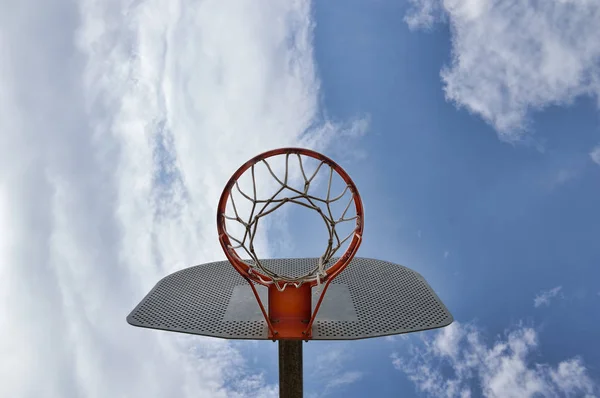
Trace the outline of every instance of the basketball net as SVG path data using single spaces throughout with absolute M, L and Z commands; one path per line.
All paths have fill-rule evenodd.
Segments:
M 332 193 L 332 183 L 335 173 L 340 174 L 331 165 L 322 159 L 311 175 L 307 175 L 301 153 L 285 153 L 285 170 L 282 178 L 278 177 L 267 160 L 263 158 L 250 166 L 249 171 L 251 175 L 252 187 L 251 192 L 243 191 L 236 179 L 230 191 L 236 190 L 241 198 L 250 202 L 251 209 L 247 219 L 241 216 L 233 195 L 229 195 L 232 213 L 223 215 L 226 220 L 239 223 L 243 232 L 242 236 L 235 236 L 224 227 L 225 234 L 229 237 L 228 252 L 239 259 L 237 252 L 238 249 L 244 252 L 251 260 L 241 260 L 249 267 L 248 274 L 255 277 L 259 282 L 265 285 L 275 284 L 278 290 L 283 291 L 289 284 L 298 287 L 307 282 L 320 284 L 327 275 L 326 270 L 336 252 L 353 236 L 360 242 L 362 231 L 362 221 L 356 211 L 360 206 L 351 206 L 361 199 L 353 184 L 346 181 L 342 193 Z M 263 265 L 255 250 L 254 244 L 259 220 L 271 214 L 288 202 L 302 206 L 317 212 L 327 226 L 328 242 L 325 251 L 319 258 L 315 267 L 305 275 L 293 277 L 279 274 Z M 273 195 L 263 198 L 258 197 L 255 170 L 255 166 L 260 163 L 264 164 L 277 187 Z M 315 178 L 322 168 L 328 168 L 327 190 L 323 197 L 310 192 L 311 184 L 315 184 Z M 303 185 L 301 189 L 294 188 L 290 182 L 289 166 L 291 157 L 297 158 Z M 345 236 L 340 236 L 338 228 L 341 224 L 356 221 L 356 227 Z M 333 215 L 332 205 L 338 202 L 345 205 L 341 214 Z M 350 192 L 349 199 L 346 193 Z

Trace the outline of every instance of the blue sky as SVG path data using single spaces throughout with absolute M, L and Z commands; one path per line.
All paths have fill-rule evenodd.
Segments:
M 532 369 L 539 365 L 558 368 L 561 362 L 580 357 L 597 388 L 600 365 L 600 351 L 593 342 L 600 331 L 597 310 L 600 300 L 599 270 L 600 200 L 600 169 L 590 155 L 600 138 L 596 97 L 584 95 L 565 105 L 527 112 L 519 142 L 505 142 L 499 131 L 476 114 L 460 109 L 446 98 L 439 71 L 451 62 L 451 33 L 445 23 L 423 31 L 412 31 L 402 22 L 408 6 L 392 1 L 368 5 L 358 2 L 316 4 L 315 55 L 322 83 L 322 101 L 328 117 L 341 120 L 369 116 L 369 129 L 349 151 L 346 147 L 338 152 L 360 189 L 367 209 L 365 239 L 359 255 L 397 261 L 422 273 L 439 293 L 458 321 L 457 331 L 477 331 L 488 348 L 526 331 L 534 331 L 537 340 L 521 363 Z M 326 396 L 428 396 L 456 396 L 445 389 L 425 391 L 420 383 L 412 383 L 390 363 L 390 352 L 408 361 L 440 334 L 428 332 L 406 339 L 307 344 L 306 373 L 331 352 L 344 357 L 342 366 L 331 377 L 353 374 L 358 380 L 328 392 Z M 456 363 L 438 358 L 409 364 L 416 370 L 417 363 L 439 370 L 446 380 L 457 380 L 475 396 L 495 394 L 481 389 L 485 376 L 459 377 Z M 529 396 L 526 385 L 517 383 L 519 387 L 496 390 L 497 396 Z M 581 396 L 585 390 L 565 390 L 555 385 L 542 393 L 546 395 Z M 306 380 L 310 393 L 320 394 L 323 388 L 322 379 Z M 457 344 L 464 353 L 469 349 L 465 340 Z
M 598 315 L 600 246 L 600 213 L 596 210 L 600 199 L 600 169 L 589 155 L 600 139 L 596 95 L 577 97 L 569 103 L 553 105 L 550 98 L 542 110 L 527 110 L 522 125 L 520 142 L 507 143 L 498 127 L 490 124 L 477 114 L 460 108 L 446 98 L 439 72 L 452 62 L 452 39 L 456 40 L 445 22 L 415 32 L 402 22 L 408 7 L 397 2 L 379 2 L 370 5 L 349 1 L 344 8 L 338 2 L 316 5 L 316 57 L 323 83 L 323 100 L 331 118 L 347 118 L 368 113 L 371 127 L 358 146 L 365 156 L 349 167 L 363 194 L 368 211 L 366 236 L 361 255 L 383 257 L 419 270 L 440 294 L 460 324 L 472 323 L 481 330 L 490 346 L 508 331 L 528 327 L 536 331 L 539 345 L 528 359 L 529 367 L 544 363 L 553 366 L 566 359 L 580 355 L 596 384 L 600 370 L 600 351 L 594 341 L 600 330 Z M 369 376 L 338 396 L 366 393 L 372 373 L 390 378 L 394 394 L 419 395 L 386 362 L 387 351 L 374 349 L 375 341 L 355 346 L 357 361 Z M 407 346 L 421 344 L 416 336 L 389 345 L 402 356 L 411 357 Z M 476 397 L 484 393 L 477 384 L 485 382 L 476 377 L 464 381 Z M 554 288 L 542 301 L 535 307 L 533 298 Z M 378 352 L 364 362 L 365 351 Z M 571 100 L 566 94 L 560 102 Z M 524 389 L 517 396 L 527 396 Z M 428 332 L 426 339 L 436 334 Z
M 394 338 L 334 343 L 311 342 L 305 346 L 306 396 L 474 396 L 600 396 L 600 350 L 596 343 L 600 297 L 600 211 L 600 124 L 598 106 L 600 87 L 600 7 L 595 1 L 499 2 L 479 0 L 342 1 L 269 3 L 212 1 L 57 2 L 4 2 L 0 22 L 0 221 L 0 375 L 0 396 L 29 397 L 186 396 L 216 397 L 275 396 L 277 389 L 276 345 L 270 342 L 232 342 L 136 329 L 124 323 L 126 314 L 160 278 L 183 267 L 224 258 L 217 241 L 214 211 L 224 182 L 243 161 L 264 150 L 282 146 L 306 146 L 324 152 L 342 164 L 358 185 L 366 208 L 365 240 L 358 255 L 393 261 L 415 269 L 426 278 L 452 312 L 457 322 L 447 329 Z M 280 254 L 274 238 L 279 231 L 267 230 L 257 241 L 267 252 Z M 293 216 L 283 226 L 294 237 Z

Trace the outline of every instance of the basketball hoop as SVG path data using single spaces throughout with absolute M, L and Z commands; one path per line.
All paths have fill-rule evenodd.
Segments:
M 363 206 L 358 190 L 348 174 L 333 160 L 315 151 L 299 148 L 280 148 L 263 153 L 253 158 L 241 166 L 228 181 L 219 200 L 217 215 L 217 227 L 220 244 L 233 267 L 249 282 L 269 328 L 270 337 L 274 339 L 310 339 L 311 328 L 325 293 L 332 280 L 345 269 L 355 255 L 361 243 L 364 224 Z M 298 276 L 284 275 L 266 266 L 256 253 L 254 243 L 259 221 L 287 203 L 291 203 L 316 211 L 321 217 L 327 227 L 329 238 L 325 251 L 318 259 L 317 263 L 308 273 Z M 269 197 L 258 197 L 255 167 L 263 164 L 277 187 Z M 325 196 L 319 196 L 311 192 L 311 185 L 316 184 L 316 175 L 324 170 L 327 174 L 327 187 Z M 253 283 L 267 286 L 269 293 L 269 312 L 268 316 Z M 250 203 L 250 211 L 248 217 L 242 217 L 233 196 L 233 192 Z M 284 157 L 283 175 L 279 177 L 269 161 L 277 157 Z M 325 283 L 314 311 L 311 304 L 312 287 Z M 291 161 L 299 167 L 300 189 L 293 185 L 290 168 Z M 252 192 L 247 192 L 240 187 L 239 181 L 246 172 L 250 172 Z M 341 193 L 332 192 L 332 182 L 335 175 L 339 176 L 345 185 Z M 354 221 L 354 227 L 349 234 L 340 236 L 339 225 Z M 243 236 L 235 236 L 227 227 L 227 221 L 238 223 Z M 318 164 L 313 173 L 307 175 L 305 163 L 308 159 L 316 160 Z M 340 215 L 333 215 L 332 205 L 344 200 Z M 348 241 L 348 246 L 343 254 L 335 260 L 334 255 Z M 243 251 L 250 259 L 243 261 L 237 250 Z M 229 214 L 227 209 L 230 200 L 231 205 Z
M 219 240 L 228 260 L 198 265 L 175 272 L 160 280 L 127 317 L 127 321 L 134 326 L 227 339 L 278 340 L 279 352 L 279 387 L 281 397 L 303 397 L 302 340 L 353 340 L 416 332 L 448 326 L 454 321 L 452 315 L 420 274 L 406 267 L 383 260 L 355 257 L 362 240 L 364 222 L 363 207 L 357 188 L 346 172 L 328 157 L 310 150 L 297 148 L 283 148 L 266 152 L 253 158 L 240 167 L 228 181 L 218 203 L 217 226 Z M 316 212 L 327 227 L 327 245 L 320 257 L 306 256 L 298 258 L 262 258 L 257 253 L 260 237 L 257 233 L 259 222 L 288 203 Z M 257 290 L 256 284 L 266 286 L 267 292 Z M 312 295 L 320 296 L 313 307 Z

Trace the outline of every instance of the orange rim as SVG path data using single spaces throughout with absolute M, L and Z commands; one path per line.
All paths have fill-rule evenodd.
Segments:
M 317 152 L 308 149 L 288 147 L 271 150 L 258 155 L 243 164 L 232 176 L 228 181 L 220 197 L 217 210 L 217 227 L 220 244 L 228 260 L 241 275 L 263 285 L 267 285 L 274 281 L 268 276 L 255 270 L 250 273 L 250 266 L 243 261 L 232 247 L 230 239 L 226 232 L 225 216 L 226 206 L 235 183 L 247 170 L 260 161 L 275 156 L 287 154 L 298 154 L 313 158 L 323 162 L 330 166 L 347 184 L 353 196 L 357 218 L 356 225 L 352 239 L 347 249 L 334 264 L 325 271 L 326 275 L 322 280 L 324 282 L 338 275 L 350 262 L 356 253 L 361 243 L 364 226 L 364 220 L 363 207 L 360 195 L 356 186 L 345 170 L 330 158 Z M 316 281 L 311 283 L 315 285 Z

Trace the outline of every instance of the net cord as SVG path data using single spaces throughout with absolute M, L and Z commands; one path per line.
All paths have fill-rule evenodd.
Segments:
M 252 189 L 251 195 L 243 191 L 240 187 L 238 181 L 235 181 L 235 189 L 244 198 L 252 203 L 250 214 L 247 220 L 242 219 L 239 214 L 233 194 L 229 195 L 234 215 L 223 215 L 226 220 L 238 222 L 243 226 L 244 233 L 242 238 L 234 237 L 225 227 L 225 232 L 232 242 L 227 248 L 238 258 L 236 250 L 241 249 L 250 257 L 251 261 L 243 260 L 249 267 L 248 273 L 252 274 L 264 284 L 275 284 L 278 290 L 283 291 L 289 284 L 298 287 L 305 283 L 315 281 L 318 286 L 326 275 L 326 266 L 341 246 L 357 232 L 357 227 L 342 239 L 336 230 L 338 224 L 359 219 L 357 215 L 347 218 L 347 214 L 355 198 L 356 193 L 351 190 L 347 183 L 341 194 L 332 197 L 331 193 L 334 169 L 324 161 L 321 161 L 310 178 L 306 175 L 301 154 L 294 154 L 298 160 L 304 184 L 302 192 L 288 184 L 289 174 L 289 163 L 291 154 L 287 153 L 285 161 L 285 172 L 283 180 L 278 177 L 265 159 L 260 160 L 267 168 L 271 176 L 280 186 L 274 194 L 266 199 L 258 199 L 257 194 L 255 165 L 251 165 Z M 327 227 L 328 235 L 328 243 L 324 253 L 320 256 L 317 264 L 309 273 L 302 276 L 292 277 L 278 274 L 264 266 L 255 252 L 254 243 L 259 220 L 275 211 L 286 203 L 293 203 L 317 211 Z M 309 193 L 310 187 L 318 173 L 324 165 L 329 166 L 329 174 L 326 197 L 324 198 Z M 341 200 L 350 189 L 351 196 L 340 217 L 336 220 L 333 215 L 331 204 Z M 276 196 L 287 190 L 291 192 L 290 196 L 280 198 Z M 268 276 L 272 280 L 265 280 L 260 273 Z M 325 210 L 321 208 L 318 204 L 324 205 Z

